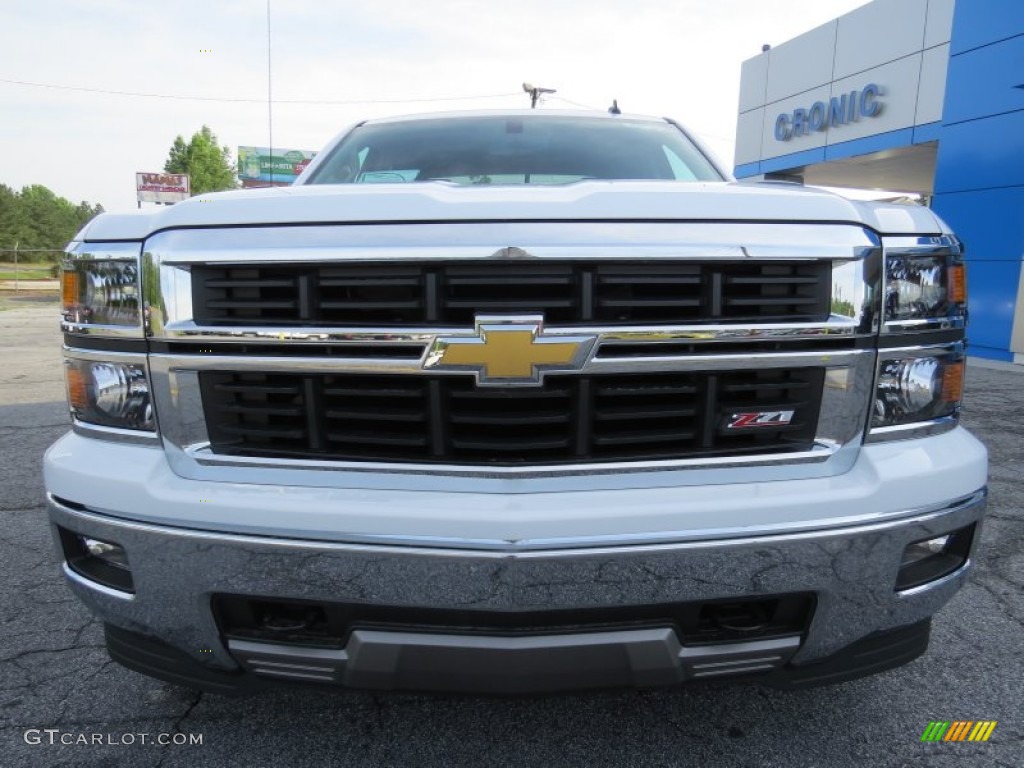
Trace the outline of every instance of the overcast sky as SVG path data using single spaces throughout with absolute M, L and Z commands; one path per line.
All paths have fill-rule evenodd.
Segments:
M 675 117 L 701 136 L 731 168 L 741 61 L 759 53 L 763 43 L 778 44 L 862 5 L 866 0 L 523 0 L 513 3 L 458 0 L 271 0 L 271 19 L 274 147 L 317 150 L 346 125 L 362 118 L 424 111 L 527 106 L 523 81 L 559 90 L 540 107 L 607 107 L 615 97 L 624 111 Z M 116 211 L 135 208 L 134 171 L 160 171 L 176 134 L 188 137 L 206 123 L 228 147 L 268 144 L 267 0 L 177 0 L 161 3 L 132 0 L 0 0 L 0 80 L 211 99 L 146 98 L 0 83 L 0 183 L 16 188 L 38 182 L 75 202 L 86 200 Z M 288 104 L 287 100 L 317 100 L 363 102 Z M 500 96 L 452 101 L 426 100 L 485 95 Z

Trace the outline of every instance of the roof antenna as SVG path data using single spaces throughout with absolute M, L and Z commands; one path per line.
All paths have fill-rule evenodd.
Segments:
M 530 83 L 524 82 L 522 85 L 524 91 L 530 95 L 531 103 L 531 109 L 536 109 L 537 104 L 541 96 L 545 94 L 551 94 L 556 93 L 556 89 L 541 87 L 536 87 Z
M 617 99 L 613 99 L 613 102 L 611 106 L 608 110 L 609 114 L 618 115 L 622 113 L 617 103 Z

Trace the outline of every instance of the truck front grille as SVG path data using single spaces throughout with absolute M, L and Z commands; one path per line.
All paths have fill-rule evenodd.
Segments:
M 824 368 L 687 373 L 648 373 L 578 376 L 548 375 L 543 386 L 527 388 L 477 388 L 470 377 L 301 373 L 201 372 L 199 378 L 211 451 L 224 455 L 346 461 L 435 462 L 469 465 L 510 465 L 632 461 L 783 453 L 810 449 L 815 435 L 824 377 Z M 737 413 L 768 413 L 793 411 L 790 423 L 732 429 L 728 426 Z
M 654 260 L 611 261 L 595 263 L 526 260 L 506 262 L 479 261 L 407 264 L 365 263 L 319 265 L 197 265 L 192 268 L 194 321 L 206 326 L 293 325 L 364 327 L 391 326 L 417 327 L 472 326 L 477 314 L 543 314 L 548 325 L 686 324 L 720 322 L 821 322 L 830 316 L 830 263 L 826 261 L 759 261 L 678 262 Z

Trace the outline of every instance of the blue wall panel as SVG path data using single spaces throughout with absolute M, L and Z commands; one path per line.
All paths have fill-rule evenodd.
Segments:
M 973 354 L 1004 360 L 1014 359 L 1009 350 L 1024 248 L 1024 90 L 1015 86 L 1024 85 L 1024 0 L 956 0 L 942 127 L 940 131 L 933 207 L 963 239 L 967 247 L 970 324 L 968 334 Z
M 951 54 L 955 55 L 971 49 L 1024 33 L 1024 2 L 1020 0 L 956 0 L 951 47 Z
M 968 266 L 969 306 L 970 315 L 969 334 L 973 354 L 1010 360 L 1009 350 L 1024 242 L 1024 187 L 935 195 L 932 207 L 953 229 L 965 243 Z M 1006 354 L 994 354 L 1000 350 Z
M 969 307 L 969 322 L 968 335 L 970 344 L 994 349 L 1009 350 L 1011 338 L 1017 290 L 1020 277 L 1020 262 L 1006 261 L 989 261 L 969 260 L 968 273 Z
M 968 259 L 1019 261 L 1024 253 L 1024 186 L 1011 188 L 934 195 L 932 207 L 952 228 L 966 245 Z
M 1024 88 L 1015 87 L 1024 84 L 1024 34 L 998 44 L 986 46 L 951 58 L 947 76 L 947 93 L 957 97 L 945 105 L 943 119 L 946 124 L 979 118 L 1010 111 L 1024 109 Z M 1019 3 L 1024 9 L 1024 2 Z
M 940 142 L 935 184 L 935 193 L 1024 185 L 1024 110 L 988 118 L 944 126 Z M 947 93 L 947 100 L 957 101 L 957 94 Z

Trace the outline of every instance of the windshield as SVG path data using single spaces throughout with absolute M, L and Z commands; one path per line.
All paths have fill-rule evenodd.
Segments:
M 460 184 L 566 184 L 588 179 L 623 180 L 721 181 L 712 165 L 677 127 L 669 123 L 615 118 L 531 115 L 435 118 L 367 124 L 355 128 L 330 153 L 306 183 L 314 184 L 363 183 L 397 183 L 442 181 Z

